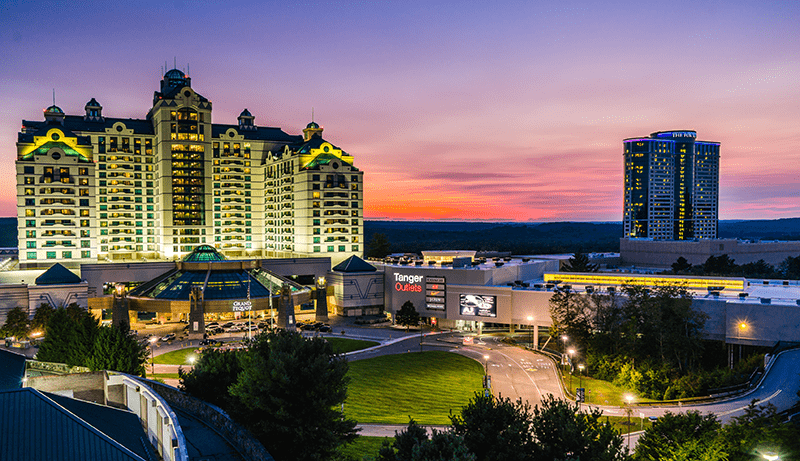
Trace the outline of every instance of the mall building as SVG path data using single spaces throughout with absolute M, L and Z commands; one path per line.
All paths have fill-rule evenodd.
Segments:
M 165 260 L 179 260 L 201 244 L 211 245 L 228 258 L 292 258 L 318 256 L 330 258 L 334 264 L 363 253 L 363 173 L 355 166 L 353 156 L 322 138 L 323 128 L 312 120 L 300 135 L 288 134 L 279 128 L 256 125 L 254 116 L 245 108 L 235 124 L 212 123 L 212 102 L 193 89 L 190 76 L 174 68 L 165 74 L 143 119 L 114 118 L 106 116 L 100 103 L 92 97 L 85 105 L 83 115 L 68 115 L 55 104 L 44 110 L 44 121 L 24 121 L 18 136 L 16 170 L 17 179 L 19 268 L 48 268 L 56 261 L 73 269 L 84 263 Z
M 618 291 L 625 285 L 655 286 L 678 283 L 693 292 L 693 306 L 708 315 L 704 330 L 707 338 L 734 344 L 757 346 L 772 346 L 781 341 L 800 342 L 800 281 L 750 280 L 738 278 L 658 275 L 625 273 L 575 273 L 558 271 L 558 258 L 498 258 L 461 263 L 427 264 L 423 261 L 395 263 L 372 263 L 384 276 L 384 309 L 392 316 L 408 301 L 412 302 L 421 316 L 439 327 L 482 332 L 487 326 L 513 332 L 519 327 L 529 331 L 537 344 L 540 331 L 547 332 L 552 325 L 549 302 L 556 288 L 569 289 L 581 295 Z

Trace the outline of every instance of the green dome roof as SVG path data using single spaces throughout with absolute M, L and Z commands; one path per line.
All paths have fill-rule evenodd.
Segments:
M 224 261 L 226 258 L 210 245 L 201 245 L 196 248 L 182 260 L 185 262 L 203 262 Z
M 64 114 L 63 110 L 59 107 L 55 105 L 52 105 L 45 109 L 45 113 Z
M 317 129 L 321 127 L 315 122 L 312 122 L 308 124 L 306 128 L 309 129 Z

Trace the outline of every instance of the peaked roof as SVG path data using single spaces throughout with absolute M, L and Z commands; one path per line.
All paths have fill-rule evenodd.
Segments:
M 20 389 L 25 373 L 27 357 L 17 353 L 0 349 L 0 390 Z
M 35 280 L 35 285 L 59 285 L 81 283 L 81 278 L 63 266 L 59 263 L 57 263 L 52 266 Z
M 144 461 L 144 459 L 32 387 L 0 392 L 0 432 L 5 440 L 14 442 L 0 444 L 0 459 L 7 461 L 24 461 L 34 459 L 63 460 L 88 459 L 101 459 L 111 461 Z
M 357 256 L 353 255 L 339 264 L 335 266 L 332 270 L 338 272 L 352 273 L 355 272 L 374 272 L 378 270 L 376 268 Z

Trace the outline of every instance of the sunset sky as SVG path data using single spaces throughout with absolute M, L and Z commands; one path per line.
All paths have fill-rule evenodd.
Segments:
M 620 221 L 622 212 L 622 139 L 662 130 L 696 130 L 700 140 L 721 142 L 720 219 L 800 217 L 800 1 L 588 2 L 552 1 L 482 2 L 397 1 L 317 2 L 159 1 L 1 2 L 0 15 L 0 216 L 16 216 L 15 142 L 22 120 L 43 120 L 42 109 L 50 105 L 54 88 L 57 104 L 69 114 L 82 114 L 85 103 L 94 96 L 107 116 L 145 118 L 166 61 L 190 72 L 193 88 L 214 103 L 213 122 L 232 124 L 245 106 L 256 116 L 255 123 L 297 134 L 310 121 L 312 108 L 327 140 L 350 152 L 365 175 L 365 214 L 367 218 L 526 221 Z

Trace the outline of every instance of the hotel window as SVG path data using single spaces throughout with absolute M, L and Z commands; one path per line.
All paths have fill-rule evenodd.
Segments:
M 320 252 L 320 247 L 318 246 L 314 246 L 313 248 L 313 252 Z M 35 259 L 35 251 L 34 253 L 34 258 L 30 258 L 30 256 L 29 257 L 29 259 Z M 29 254 L 30 255 L 30 252 Z
M 49 259 L 56 259 L 56 252 L 54 251 L 49 251 L 47 252 L 46 253 L 46 258 Z
M 330 252 L 334 252 L 334 246 L 332 245 L 330 245 L 327 247 L 327 251 Z
M 27 252 L 27 259 L 31 260 L 36 259 L 37 259 L 37 253 L 34 251 L 30 252 Z
M 81 251 L 81 258 L 90 258 L 91 256 L 91 251 Z
M 26 244 L 26 248 L 36 248 L 36 242 L 34 241 L 27 241 Z
M 62 258 L 65 259 L 71 259 L 72 257 L 72 252 L 70 251 L 62 251 Z
M 359 251 L 359 246 L 357 245 L 353 245 L 352 247 L 352 251 L 356 252 Z
M 36 227 L 35 220 L 26 220 L 26 227 Z
M 346 250 L 344 245 L 341 245 L 337 248 L 339 248 L 339 252 L 345 252 Z

